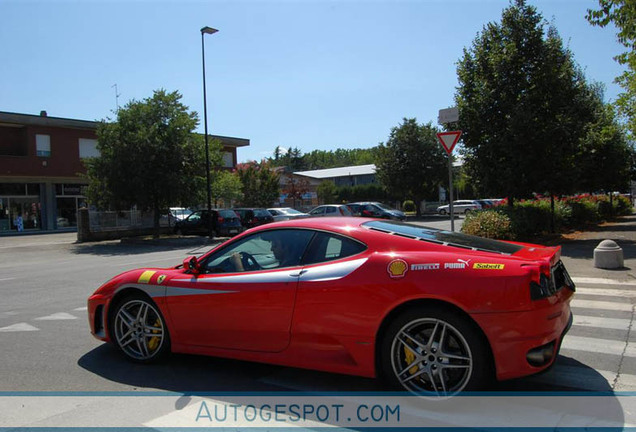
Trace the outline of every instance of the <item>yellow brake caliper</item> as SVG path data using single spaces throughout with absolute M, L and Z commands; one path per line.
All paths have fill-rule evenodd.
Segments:
M 410 348 L 405 345 L 403 349 L 404 349 L 405 359 L 407 365 L 412 363 L 415 359 L 415 355 L 412 350 L 412 348 Z M 412 375 L 417 372 L 418 368 L 417 365 L 416 365 L 409 369 L 409 373 Z
M 148 342 L 148 347 L 149 351 L 155 351 L 159 345 L 160 339 L 158 336 L 153 336 Z M 159 319 L 157 319 L 154 324 L 154 326 L 159 328 L 161 325 L 161 323 Z M 152 330 L 152 334 L 157 334 L 161 332 L 158 330 Z

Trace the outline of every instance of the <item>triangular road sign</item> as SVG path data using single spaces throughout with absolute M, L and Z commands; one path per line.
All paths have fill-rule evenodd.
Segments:
M 444 148 L 447 154 L 451 154 L 461 135 L 463 131 L 451 131 L 438 133 L 437 134 L 438 139 Z

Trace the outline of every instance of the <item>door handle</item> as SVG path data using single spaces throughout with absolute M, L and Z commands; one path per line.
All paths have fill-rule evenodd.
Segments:
M 307 272 L 309 270 L 303 269 L 296 273 L 290 273 L 289 276 L 292 277 L 299 277 Z

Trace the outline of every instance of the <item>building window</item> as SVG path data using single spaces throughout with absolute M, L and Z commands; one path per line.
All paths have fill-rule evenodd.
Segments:
M 36 152 L 37 156 L 44 157 L 50 157 L 51 153 L 50 136 L 48 135 L 36 135 Z
M 234 166 L 233 154 L 230 152 L 224 152 L 223 155 L 223 167 L 228 168 L 233 168 Z
M 80 158 L 84 158 L 99 157 L 100 154 L 97 148 L 97 140 L 91 139 L 79 138 L 79 154 Z

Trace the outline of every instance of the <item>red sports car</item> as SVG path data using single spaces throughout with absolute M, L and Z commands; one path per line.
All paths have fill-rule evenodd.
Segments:
M 549 367 L 557 356 L 561 342 L 572 321 L 569 304 L 575 288 L 560 258 L 560 248 L 491 240 L 394 221 L 347 218 L 312 218 L 274 223 L 251 229 L 198 257 L 190 257 L 176 267 L 138 269 L 118 275 L 99 288 L 87 301 L 91 332 L 96 338 L 113 343 L 130 359 L 147 363 L 169 352 L 199 354 L 263 362 L 370 377 L 381 376 L 391 385 L 416 393 L 450 394 L 482 388 L 492 377 L 503 380 L 536 373 Z

